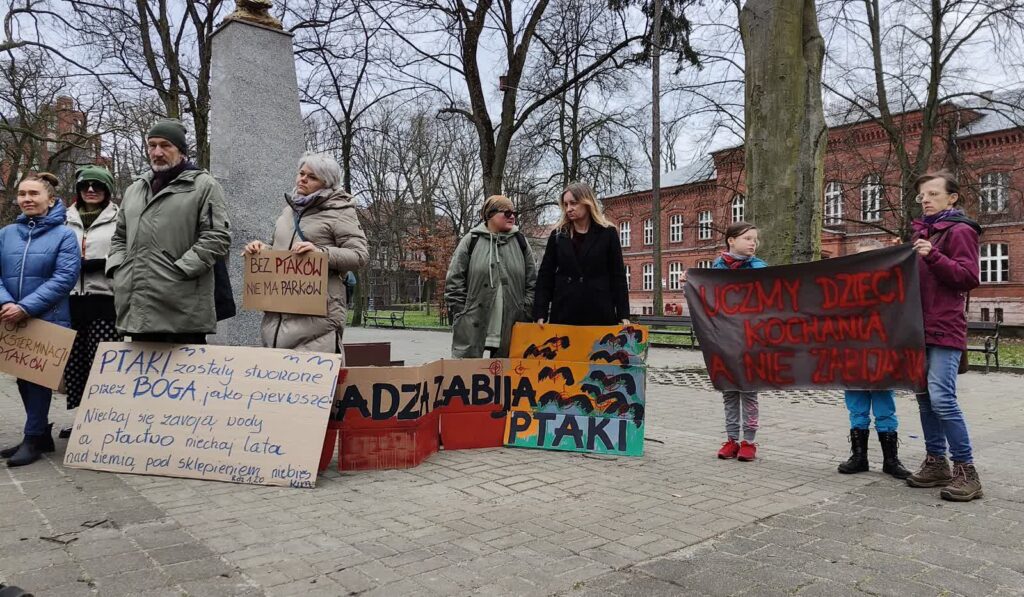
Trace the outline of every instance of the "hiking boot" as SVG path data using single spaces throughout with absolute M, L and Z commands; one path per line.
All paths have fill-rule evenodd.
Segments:
M 852 474 L 869 471 L 869 465 L 867 451 L 868 449 L 869 429 L 850 429 L 850 436 L 851 456 L 846 462 L 842 463 L 838 466 L 838 472 L 844 474 Z
M 944 455 L 939 456 L 928 454 L 922 464 L 919 470 L 911 475 L 907 479 L 907 484 L 912 487 L 923 488 L 928 488 L 948 485 L 952 478 L 949 464 Z
M 0 458 L 6 459 L 11 457 L 18 451 L 22 444 L 24 440 L 17 444 L 0 450 Z
M 17 450 L 7 461 L 8 467 L 18 467 L 27 465 L 35 462 L 41 458 L 42 453 L 40 449 L 41 436 L 25 436 L 24 440 Z
M 878 432 L 878 436 L 883 454 L 883 472 L 892 476 L 898 479 L 907 479 L 912 473 L 904 467 L 898 457 L 898 435 L 896 431 L 890 432 Z
M 719 459 L 731 459 L 736 458 L 740 448 L 740 446 L 735 439 L 729 438 L 729 440 L 723 444 L 717 455 Z
M 737 460 L 747 462 L 755 460 L 756 454 L 757 444 L 745 441 L 741 442 L 737 456 Z
M 984 496 L 978 473 L 974 465 L 970 463 L 954 462 L 952 470 L 952 481 L 940 491 L 940 497 L 946 501 L 967 502 Z

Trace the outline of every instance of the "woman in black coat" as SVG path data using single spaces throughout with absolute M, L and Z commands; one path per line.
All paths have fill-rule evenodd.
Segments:
M 561 199 L 563 216 L 549 238 L 539 271 L 534 306 L 534 318 L 539 323 L 579 325 L 612 325 L 628 323 L 629 305 L 624 263 L 618 233 L 614 226 L 606 220 L 589 185 L 577 182 L 567 186 Z

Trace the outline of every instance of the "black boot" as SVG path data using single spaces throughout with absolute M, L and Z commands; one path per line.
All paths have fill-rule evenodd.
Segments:
M 37 438 L 39 451 L 44 452 L 55 452 L 55 445 L 52 436 L 52 430 L 53 424 L 49 423 L 46 434 Z M 0 458 L 10 458 L 16 454 L 24 441 L 16 445 L 0 450 Z
M 867 450 L 869 435 L 869 429 L 850 429 L 851 457 L 846 461 L 838 466 L 838 472 L 845 474 L 851 474 L 869 471 L 869 466 L 867 454 Z
M 892 476 L 898 479 L 907 479 L 912 473 L 903 466 L 898 457 L 898 435 L 896 431 L 890 432 L 878 432 L 878 436 L 883 454 L 883 472 Z
M 7 460 L 8 467 L 18 467 L 27 465 L 39 460 L 42 454 L 40 447 L 42 440 L 42 436 L 25 436 L 24 440 L 18 449 L 16 453 Z

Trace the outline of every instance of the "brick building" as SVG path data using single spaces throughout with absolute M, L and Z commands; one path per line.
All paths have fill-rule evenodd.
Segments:
M 1014 124 L 1022 120 L 996 112 L 985 104 L 1021 106 L 1001 96 L 968 106 L 943 106 L 941 125 L 936 131 L 933 167 L 944 167 L 959 172 L 963 190 L 959 204 L 985 228 L 981 240 L 981 287 L 971 293 L 970 319 L 1001 320 L 1014 325 L 1024 324 L 1024 130 Z M 825 166 L 823 209 L 822 258 L 854 253 L 858 242 L 866 237 L 889 242 L 901 226 L 902 185 L 900 171 L 886 134 L 874 120 L 838 119 L 831 120 Z M 687 312 L 680 277 L 685 268 L 708 266 L 723 248 L 725 227 L 745 216 L 744 157 L 742 146 L 716 151 L 685 167 L 662 176 L 662 282 L 666 314 Z M 634 313 L 652 313 L 653 275 L 652 247 L 654 234 L 650 213 L 650 190 L 604 198 L 606 216 L 619 227 Z M 896 117 L 910 152 L 914 152 L 920 140 L 921 112 L 916 110 Z

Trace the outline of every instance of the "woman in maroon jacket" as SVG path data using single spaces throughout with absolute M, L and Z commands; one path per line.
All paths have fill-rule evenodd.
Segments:
M 969 501 L 983 496 L 981 484 L 973 462 L 972 449 L 965 420 L 957 399 L 957 376 L 961 357 L 966 348 L 966 331 L 965 298 L 968 292 L 979 285 L 979 244 L 980 226 L 965 216 L 956 206 L 959 195 L 959 183 L 947 170 L 923 174 L 914 182 L 924 217 L 913 222 L 913 245 L 918 254 L 927 361 L 927 392 L 917 396 L 927 453 L 921 468 L 906 480 L 911 487 L 943 487 L 939 496 L 951 501 Z M 953 461 L 952 472 L 946 458 L 947 444 Z

